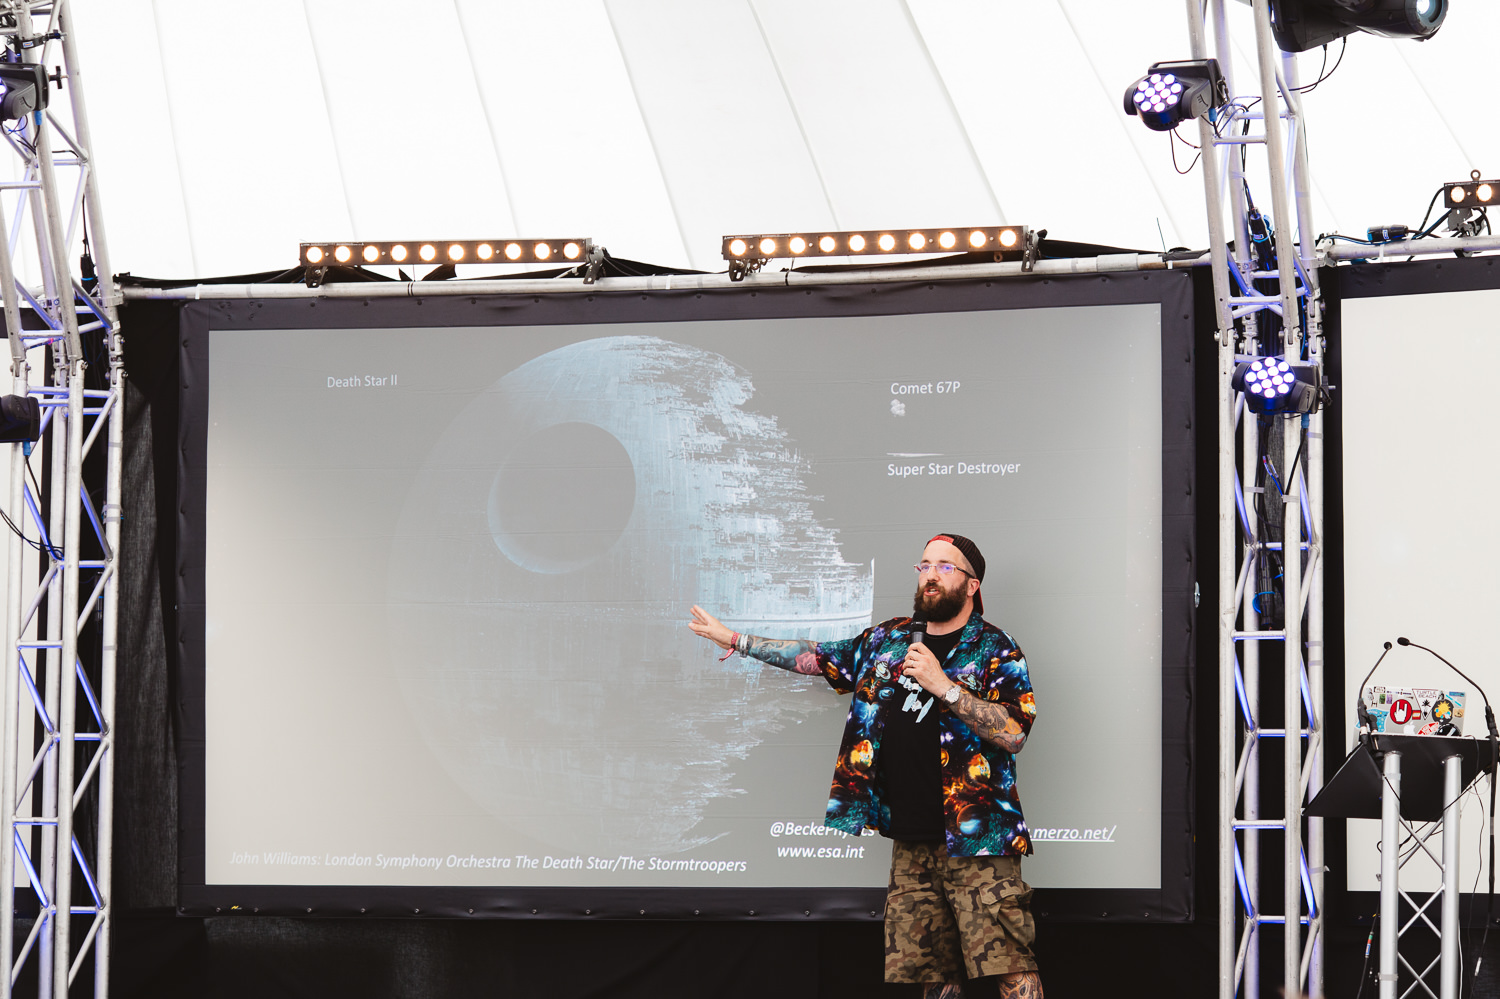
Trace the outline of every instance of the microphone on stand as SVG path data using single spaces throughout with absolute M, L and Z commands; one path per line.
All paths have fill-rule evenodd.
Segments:
M 1500 730 L 1498 730 L 1494 713 L 1487 696 L 1481 686 L 1444 657 L 1427 647 L 1414 642 L 1405 637 L 1398 637 L 1397 643 L 1404 647 L 1408 646 L 1418 648 L 1428 652 L 1438 659 L 1478 690 L 1485 703 L 1485 713 L 1488 730 L 1493 747 L 1500 744 Z M 1494 763 L 1492 750 L 1492 768 Z
M 1356 703 L 1357 717 L 1360 727 L 1360 737 L 1362 742 L 1367 741 L 1373 731 L 1373 722 L 1363 697 L 1365 685 L 1393 646 L 1390 642 L 1385 642 L 1383 652 L 1366 676 L 1360 685 Z

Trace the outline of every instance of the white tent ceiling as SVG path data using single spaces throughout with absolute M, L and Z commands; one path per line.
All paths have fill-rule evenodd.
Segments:
M 74 14 L 114 269 L 158 277 L 204 277 L 294 266 L 299 240 L 588 235 L 620 257 L 720 271 L 719 237 L 730 232 L 1015 222 L 1048 229 L 1053 237 L 1142 248 L 1207 245 L 1201 176 L 1175 173 L 1168 139 L 1122 114 L 1122 92 L 1153 61 L 1188 57 L 1185 5 L 1179 0 L 583 0 L 555 4 L 460 0 L 267 0 L 251 5 L 195 0 L 74 0 Z M 1456 0 L 1442 32 L 1427 44 L 1354 36 L 1337 74 L 1306 96 L 1317 228 L 1360 235 L 1371 224 L 1416 223 L 1439 183 L 1500 170 L 1496 77 L 1482 56 L 1500 37 L 1500 3 Z M 1230 4 L 1239 90 L 1256 90 L 1249 7 Z M 1302 82 L 1317 78 L 1322 53 L 1302 56 Z

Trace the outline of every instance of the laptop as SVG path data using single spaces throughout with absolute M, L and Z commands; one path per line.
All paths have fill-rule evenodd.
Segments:
M 1364 700 L 1376 732 L 1384 734 L 1456 736 L 1462 735 L 1466 692 L 1435 689 L 1370 686 L 1364 691 Z

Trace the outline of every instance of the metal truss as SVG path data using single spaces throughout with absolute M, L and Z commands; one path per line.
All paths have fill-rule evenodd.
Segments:
M 1461 756 L 1456 752 L 1443 760 L 1443 812 L 1439 822 L 1411 822 L 1401 816 L 1402 754 L 1398 749 L 1384 753 L 1381 832 L 1381 902 L 1379 999 L 1397 999 L 1400 969 L 1404 969 L 1411 981 L 1400 997 L 1425 995 L 1431 999 L 1458 999 L 1461 989 L 1459 918 L 1461 885 L 1459 881 L 1461 801 L 1464 791 Z M 1426 857 L 1441 875 L 1440 887 L 1420 902 L 1400 886 L 1400 875 L 1418 857 Z M 1414 967 L 1399 951 L 1399 941 L 1409 933 L 1429 931 L 1439 939 L 1439 954 L 1421 969 Z M 1400 923 L 1400 899 L 1410 907 L 1411 916 Z M 1433 850 L 1428 841 L 1440 833 L 1440 853 Z M 1438 922 L 1430 913 L 1436 907 Z
M 1324 820 L 1302 818 L 1303 805 L 1323 784 L 1323 457 L 1321 416 L 1257 416 L 1230 383 L 1237 363 L 1255 356 L 1277 355 L 1313 366 L 1322 385 L 1321 309 L 1309 199 L 1307 151 L 1295 59 L 1280 52 L 1272 38 L 1268 0 L 1253 0 L 1258 90 L 1236 84 L 1224 0 L 1186 0 L 1193 59 L 1207 58 L 1209 29 L 1229 96 L 1211 120 L 1199 119 L 1217 324 L 1219 431 L 1219 994 L 1222 999 L 1274 992 L 1319 997 L 1323 990 Z M 1245 169 L 1252 151 L 1264 155 L 1269 178 L 1270 216 L 1263 216 L 1252 200 Z M 1281 928 L 1281 972 L 1263 985 L 1261 943 L 1268 925 Z M 1277 783 L 1261 766 L 1275 761 L 1274 747 L 1281 747 L 1280 802 L 1263 799 L 1261 790 Z M 1280 702 L 1263 692 L 1262 663 L 1281 667 Z
M 113 733 L 123 426 L 121 346 L 109 262 L 68 1 L 0 0 L 0 36 L 10 60 L 45 65 L 53 89 L 48 107 L 3 124 L 5 142 L 19 160 L 19 180 L 0 183 L 0 231 L 6 239 L 0 258 L 0 292 L 11 356 L 12 394 L 29 394 L 41 404 L 45 489 L 37 478 L 32 444 L 10 444 L 8 576 L 5 626 L 4 713 L 0 720 L 0 802 L 13 846 L 0 869 L 0 997 L 9 997 L 25 973 L 40 995 L 64 999 L 91 956 L 94 995 L 105 996 L 108 988 L 113 800 Z M 105 470 L 102 504 L 84 480 L 84 462 Z M 31 382 L 36 361 L 44 377 Z

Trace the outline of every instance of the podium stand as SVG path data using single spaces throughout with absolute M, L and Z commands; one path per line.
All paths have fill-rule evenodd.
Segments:
M 1425 979 L 1435 966 L 1439 968 L 1439 999 L 1459 999 L 1461 981 L 1459 935 L 1459 822 L 1461 796 L 1481 773 L 1494 770 L 1490 744 L 1466 737 L 1376 735 L 1354 750 L 1304 811 L 1309 816 L 1380 819 L 1381 827 L 1379 999 L 1396 999 L 1398 966 L 1402 966 L 1433 995 Z M 1399 887 L 1399 870 L 1420 851 L 1432 859 L 1441 870 L 1442 886 L 1420 904 Z M 1399 954 L 1399 939 L 1409 930 L 1419 928 L 1419 922 L 1440 938 L 1440 956 L 1419 972 Z M 1414 911 L 1406 925 L 1401 925 L 1400 900 L 1404 897 Z M 1400 855 L 1403 826 L 1414 845 L 1403 859 Z M 1428 841 L 1441 831 L 1441 857 L 1433 853 Z M 1440 901 L 1440 924 L 1435 924 L 1428 910 Z M 1416 827 L 1421 823 L 1436 823 L 1424 832 Z

